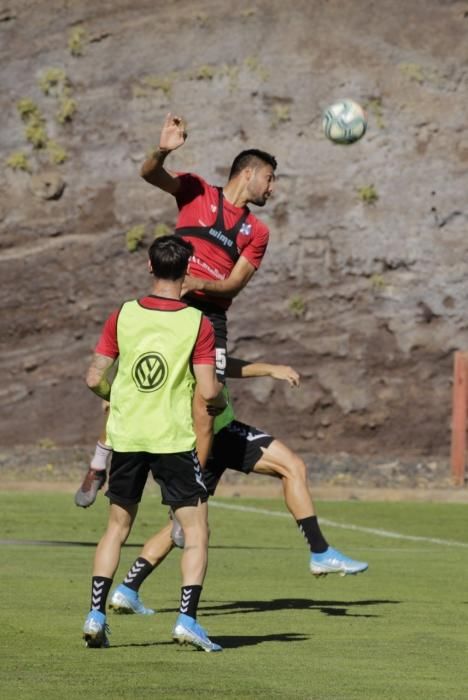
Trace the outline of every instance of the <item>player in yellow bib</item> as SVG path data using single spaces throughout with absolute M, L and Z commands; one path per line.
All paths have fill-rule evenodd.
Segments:
M 222 384 L 216 379 L 215 368 L 214 333 L 210 322 L 197 310 L 180 301 L 180 294 L 192 248 L 191 244 L 172 236 L 155 239 L 149 250 L 150 269 L 154 277 L 152 293 L 146 297 L 124 303 L 106 322 L 87 374 L 87 384 L 98 396 L 111 403 L 106 435 L 113 449 L 107 494 L 110 504 L 107 529 L 97 547 L 94 560 L 90 610 L 82 630 L 87 647 L 108 647 L 106 615 L 106 602 L 119 561 L 121 548 L 130 533 L 149 472 L 161 488 L 162 501 L 175 512 L 183 528 L 187 544 L 181 561 L 182 583 L 180 611 L 173 630 L 173 639 L 183 643 L 190 643 L 207 651 L 220 651 L 221 647 L 210 640 L 195 618 L 207 565 L 208 535 L 207 506 L 208 495 L 195 448 L 196 441 L 192 415 L 192 401 L 195 381 L 200 395 L 207 405 L 223 409 Z M 119 363 L 112 385 L 106 375 L 118 358 Z

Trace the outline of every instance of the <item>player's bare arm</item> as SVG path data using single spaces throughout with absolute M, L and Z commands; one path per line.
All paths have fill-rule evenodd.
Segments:
M 223 393 L 223 385 L 217 380 L 214 365 L 207 365 L 195 364 L 193 368 L 196 380 L 196 385 L 192 407 L 192 413 L 196 438 L 196 447 L 199 460 L 203 469 L 210 453 L 213 439 L 213 415 L 216 415 L 226 408 L 227 403 Z
M 107 373 L 114 363 L 114 359 L 95 352 L 87 372 L 86 378 L 86 382 L 89 388 L 98 396 L 106 401 L 109 401 L 111 385 L 107 377 Z
M 166 117 L 160 135 L 159 147 L 154 150 L 144 162 L 141 169 L 141 176 L 149 183 L 173 195 L 177 194 L 180 186 L 180 181 L 178 176 L 171 174 L 168 170 L 164 168 L 164 162 L 169 153 L 177 149 L 184 143 L 187 136 L 186 128 L 184 120 L 180 117 L 169 113 Z
M 197 390 L 201 398 L 207 403 L 216 407 L 220 407 L 224 408 L 226 405 L 226 401 L 222 393 L 224 387 L 222 383 L 217 379 L 214 365 L 194 364 L 193 369 L 197 385 Z
M 222 297 L 233 298 L 245 287 L 252 277 L 256 269 L 245 257 L 241 256 L 233 268 L 228 278 L 224 280 L 211 280 L 195 277 L 188 275 L 185 277 L 182 289 L 182 296 L 193 291 L 203 291 L 212 296 L 218 296 Z
M 252 363 L 241 359 L 229 357 L 227 361 L 226 373 L 228 377 L 235 378 L 244 378 L 269 376 L 275 379 L 286 381 L 293 387 L 298 387 L 300 384 L 300 376 L 298 372 L 291 367 L 284 365 L 260 362 L 256 362 Z

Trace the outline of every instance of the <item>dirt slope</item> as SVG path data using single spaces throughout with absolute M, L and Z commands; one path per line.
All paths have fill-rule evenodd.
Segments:
M 264 379 L 233 385 L 239 417 L 259 423 L 304 452 L 388 455 L 445 455 L 448 451 L 453 350 L 468 348 L 468 239 L 466 102 L 468 97 L 467 2 L 339 0 L 244 2 L 113 0 L 94 3 L 77 0 L 13 0 L 0 11 L 0 52 L 2 71 L 0 152 L 4 166 L 0 174 L 1 376 L 0 439 L 5 448 L 47 439 L 56 444 L 92 444 L 98 431 L 99 403 L 84 386 L 83 374 L 104 318 L 122 300 L 147 291 L 144 247 L 130 254 L 125 235 L 133 226 L 144 225 L 146 246 L 162 224 L 171 228 L 177 212 L 172 198 L 147 186 L 137 174 L 144 155 L 157 140 L 161 121 L 168 110 L 184 113 L 190 126 L 187 144 L 171 158 L 171 167 L 193 170 L 222 185 L 231 159 L 246 146 L 265 148 L 278 156 L 280 176 L 275 197 L 261 213 L 271 228 L 271 244 L 262 268 L 231 309 L 230 350 L 246 358 L 265 358 L 294 365 L 304 376 L 298 392 Z M 350 147 L 333 146 L 321 135 L 320 114 L 329 101 L 349 95 L 368 107 L 370 128 L 362 142 Z M 16 105 L 28 97 L 41 115 L 28 137 L 37 139 L 40 126 L 48 147 L 34 148 L 25 135 L 28 113 L 23 122 Z M 377 200 L 364 202 L 362 189 L 373 186 Z

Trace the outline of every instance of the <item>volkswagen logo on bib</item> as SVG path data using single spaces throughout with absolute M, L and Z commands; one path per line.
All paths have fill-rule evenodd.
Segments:
M 154 352 L 147 352 L 137 358 L 132 369 L 132 377 L 139 391 L 147 393 L 155 391 L 161 388 L 164 384 L 168 375 L 168 369 L 166 360 L 160 353 Z

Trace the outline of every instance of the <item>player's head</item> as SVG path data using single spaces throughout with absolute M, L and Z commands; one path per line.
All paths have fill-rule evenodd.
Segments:
M 243 170 L 248 167 L 254 168 L 267 165 L 271 166 L 272 173 L 276 170 L 277 166 L 276 158 L 272 155 L 264 151 L 257 149 L 249 149 L 241 152 L 237 155 L 232 163 L 229 176 L 229 180 L 235 177 Z
M 156 238 L 149 248 L 149 263 L 152 274 L 157 278 L 175 281 L 180 279 L 185 276 L 190 256 L 193 254 L 193 247 L 191 243 L 183 239 L 173 235 L 168 235 Z
M 264 206 L 272 191 L 275 178 L 274 174 L 277 166 L 276 158 L 267 152 L 256 149 L 249 149 L 241 152 L 237 155 L 232 164 L 229 176 L 229 182 L 235 178 L 244 178 L 248 197 L 248 201 L 259 206 Z

